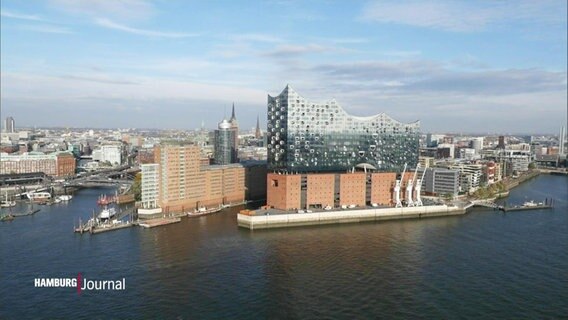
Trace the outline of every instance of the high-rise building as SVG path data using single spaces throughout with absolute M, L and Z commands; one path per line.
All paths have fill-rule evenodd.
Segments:
M 498 139 L 498 144 L 497 148 L 500 149 L 505 149 L 505 137 L 503 136 L 499 136 Z
M 149 163 L 151 164 L 143 164 L 139 167 L 141 167 L 142 180 L 141 178 L 141 202 L 142 208 L 147 209 L 152 209 L 158 207 L 159 195 L 159 164 Z
M 237 131 L 233 129 L 232 124 L 224 118 L 219 124 L 217 130 L 215 130 L 214 157 L 214 163 L 222 165 L 234 163 L 237 163 L 237 151 L 236 139 Z
M 419 151 L 419 121 L 407 124 L 396 121 L 383 113 L 367 117 L 361 117 L 350 115 L 334 100 L 323 103 L 313 103 L 296 93 L 289 85 L 276 97 L 268 96 L 267 134 L 268 142 L 268 169 L 272 171 L 299 172 L 310 172 L 341 171 L 348 170 L 358 165 L 365 164 L 381 171 L 401 171 L 405 164 L 411 167 L 417 166 Z
M 483 149 L 484 138 L 482 137 L 478 137 L 471 140 L 471 147 L 476 150 L 475 151 L 476 154 L 480 154 L 482 149 Z
M 6 117 L 5 122 L 5 126 L 4 126 L 6 134 L 7 133 L 14 133 L 15 131 L 15 121 L 13 117 Z

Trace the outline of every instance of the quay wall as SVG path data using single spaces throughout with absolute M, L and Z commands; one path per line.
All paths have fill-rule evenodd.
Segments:
M 444 205 L 438 205 L 436 206 L 410 207 L 396 208 L 376 208 L 351 210 L 329 211 L 306 213 L 273 214 L 265 215 L 252 215 L 238 214 L 237 218 L 239 227 L 247 228 L 252 230 L 261 229 L 291 227 L 330 224 L 353 223 L 357 223 L 371 221 L 376 221 L 406 219 L 434 217 L 441 216 L 461 215 L 465 214 L 466 209 L 458 207 L 452 207 Z

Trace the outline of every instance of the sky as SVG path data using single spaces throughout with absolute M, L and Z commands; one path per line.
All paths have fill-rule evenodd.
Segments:
M 421 121 L 422 132 L 486 133 L 557 133 L 567 120 L 567 0 L 464 1 L 445 0 L 332 1 L 326 0 L 304 1 L 282 0 L 267 1 L 73 0 L 20 1 L 3 0 L 1 4 L 0 65 L 2 118 L 13 116 L 17 126 L 194 129 L 204 124 L 213 129 L 224 116 L 229 116 L 234 102 L 241 129 L 253 128 L 258 115 L 265 127 L 267 95 L 278 95 L 287 84 L 309 101 L 322 102 L 335 98 L 347 112 L 359 116 L 367 116 L 383 112 L 402 122 Z

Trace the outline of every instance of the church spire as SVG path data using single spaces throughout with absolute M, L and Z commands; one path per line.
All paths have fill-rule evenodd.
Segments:
M 257 120 L 255 133 L 255 137 L 256 139 L 260 139 L 262 135 L 261 132 L 259 120 L 259 115 L 257 115 Z
M 233 101 L 232 108 L 232 115 L 230 120 L 236 120 L 235 112 L 235 108 L 234 103 Z

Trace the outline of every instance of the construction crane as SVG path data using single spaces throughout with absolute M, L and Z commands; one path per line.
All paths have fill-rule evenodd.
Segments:
M 401 197 L 400 193 L 401 185 L 401 181 L 403 178 L 406 170 L 407 164 L 405 163 L 403 171 L 400 179 L 397 179 L 396 182 L 394 189 L 395 197 L 395 207 L 398 208 L 402 207 Z
M 413 178 L 407 182 L 406 189 L 406 202 L 408 207 L 412 207 L 415 205 L 412 199 L 413 193 L 412 195 L 413 184 L 416 178 L 418 167 L 419 169 L 419 165 L 417 165 Z
M 415 188 L 416 197 L 415 206 L 423 206 L 420 193 L 421 193 L 421 188 L 422 182 L 424 178 L 427 168 L 424 168 L 423 174 L 422 174 L 421 178 L 417 180 Z

